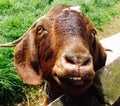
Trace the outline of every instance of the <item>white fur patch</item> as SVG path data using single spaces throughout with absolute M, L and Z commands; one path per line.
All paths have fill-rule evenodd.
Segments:
M 80 9 L 80 6 L 71 6 L 71 7 L 63 9 L 63 11 L 70 10 L 71 11 L 82 12 Z

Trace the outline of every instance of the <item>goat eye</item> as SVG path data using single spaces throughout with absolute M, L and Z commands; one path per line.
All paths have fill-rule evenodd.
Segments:
M 96 30 L 94 30 L 89 34 L 93 37 L 96 35 Z
M 40 34 L 43 32 L 44 28 L 42 26 L 38 26 L 37 29 L 37 33 Z

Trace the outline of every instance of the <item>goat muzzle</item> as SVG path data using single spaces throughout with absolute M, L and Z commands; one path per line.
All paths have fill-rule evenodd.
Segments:
M 81 92 L 77 94 L 79 94 L 89 87 L 92 83 L 95 73 L 93 68 L 93 64 L 92 57 L 91 55 L 86 53 L 87 54 L 82 54 L 78 55 L 76 54 L 67 53 L 63 54 L 61 58 L 59 59 L 61 60 L 58 60 L 53 68 L 53 75 L 58 84 L 64 89 L 70 93 L 74 94 L 76 95 L 77 91 L 79 91 Z M 75 92 L 74 90 L 75 87 Z M 70 89 L 70 92 L 69 91 Z

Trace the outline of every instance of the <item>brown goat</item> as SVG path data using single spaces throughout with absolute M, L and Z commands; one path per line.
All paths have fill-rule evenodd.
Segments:
M 17 71 L 20 76 L 25 83 L 34 85 L 41 84 L 43 78 L 48 81 L 47 82 L 47 90 L 52 100 L 56 99 L 56 98 L 64 93 L 68 93 L 74 95 L 81 95 L 87 88 L 91 86 L 96 71 L 105 65 L 106 55 L 105 51 L 95 36 L 96 35 L 96 31 L 93 25 L 89 19 L 81 12 L 78 6 L 76 6 L 58 5 L 53 8 L 44 16 L 38 19 L 33 25 L 26 33 L 24 36 L 17 40 L 17 46 L 15 42 L 12 42 L 12 44 L 7 44 L 3 46 L 13 46 L 16 45 L 15 51 L 14 56 L 14 64 Z

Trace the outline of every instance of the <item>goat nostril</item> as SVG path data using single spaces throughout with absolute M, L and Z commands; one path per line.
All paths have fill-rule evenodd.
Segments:
M 91 57 L 80 57 L 82 58 L 78 57 L 70 56 L 65 56 L 64 58 L 67 63 L 77 65 L 85 66 L 90 64 L 91 62 Z
M 66 62 L 71 64 L 75 64 L 74 59 L 73 61 L 72 57 L 65 56 L 65 58 Z
M 89 65 L 91 62 L 91 58 L 88 58 L 84 60 L 82 65 L 85 66 L 85 65 Z

